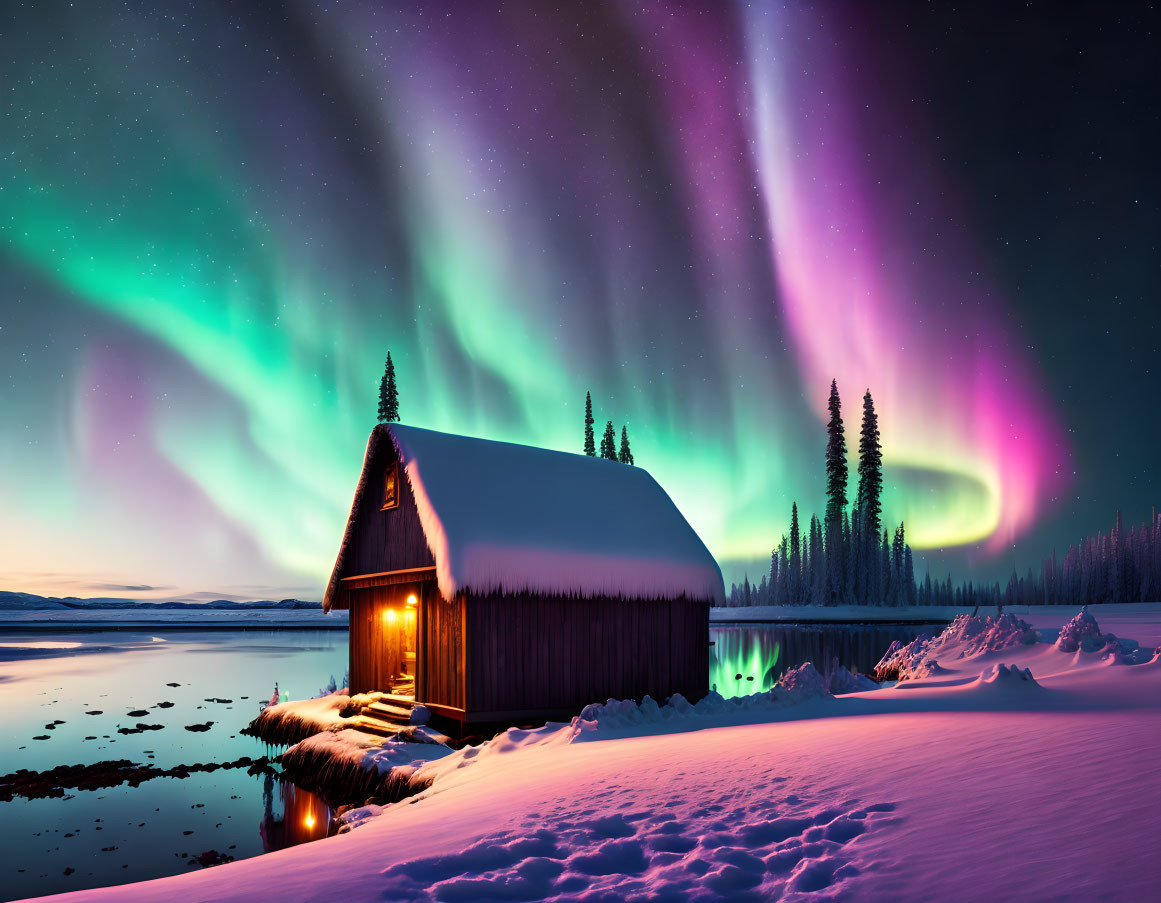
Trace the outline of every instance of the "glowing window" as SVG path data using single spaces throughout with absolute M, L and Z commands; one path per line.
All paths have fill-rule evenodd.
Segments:
M 386 471 L 385 480 L 384 500 L 381 511 L 398 506 L 398 463 L 390 465 Z

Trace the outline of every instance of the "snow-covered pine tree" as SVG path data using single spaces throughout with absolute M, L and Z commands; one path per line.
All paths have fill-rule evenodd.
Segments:
M 610 419 L 607 423 L 602 439 L 600 450 L 600 457 L 617 462 L 616 436 L 613 424 Z
M 596 447 L 593 427 L 594 421 L 592 411 L 591 393 L 586 391 L 585 417 L 584 426 L 584 454 L 591 457 L 596 457 Z
M 620 446 L 618 456 L 618 460 L 623 464 L 633 465 L 634 461 L 627 433 L 627 428 L 624 424 L 621 431 Z

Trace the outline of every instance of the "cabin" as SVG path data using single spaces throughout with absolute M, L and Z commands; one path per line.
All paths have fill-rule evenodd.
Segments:
M 677 692 L 694 702 L 708 693 L 709 607 L 725 598 L 719 565 L 660 485 L 642 468 L 603 459 L 438 432 L 392 423 L 377 425 L 370 436 L 343 540 L 324 598 L 324 610 L 349 609 L 351 693 L 380 691 L 390 698 L 363 713 L 384 720 L 404 721 L 413 703 L 422 703 L 446 730 L 463 735 L 487 726 L 529 724 L 572 717 L 590 702 L 649 696 L 661 701 Z

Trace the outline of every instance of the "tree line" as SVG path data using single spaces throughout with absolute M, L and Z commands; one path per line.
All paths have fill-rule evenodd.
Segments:
M 847 512 L 847 452 L 837 384 L 831 381 L 826 453 L 827 503 L 823 520 L 812 515 L 804 536 L 796 503 L 792 504 L 789 532 L 772 551 L 770 570 L 756 583 L 731 584 L 726 606 L 859 604 L 868 605 L 1002 606 L 1007 605 L 1118 603 L 1151 601 L 1161 596 L 1161 516 L 1154 510 L 1148 523 L 1126 527 L 1118 510 L 1113 528 L 1071 546 L 1061 560 L 1055 552 L 1043 560 L 1039 575 L 1030 568 L 1023 577 L 1014 570 L 1006 584 L 968 581 L 955 585 L 950 574 L 934 581 L 928 571 L 921 582 L 916 582 L 912 550 L 906 542 L 904 523 L 899 523 L 891 537 L 881 524 L 882 457 L 877 418 L 869 389 L 864 396 L 859 448 L 858 486 L 853 507 Z
M 848 468 L 845 432 L 836 380 L 832 380 L 828 405 L 827 443 L 825 452 L 826 506 L 822 520 L 812 514 L 804 535 L 796 502 L 792 503 L 789 529 L 772 551 L 769 573 L 751 585 L 747 574 L 741 585 L 733 584 L 725 604 L 730 607 L 756 605 L 942 605 L 946 606 L 1117 603 L 1152 601 L 1161 595 L 1161 515 L 1154 510 L 1148 522 L 1125 528 L 1120 510 L 1110 531 L 1086 537 L 1059 558 L 1055 551 L 1043 561 L 1038 575 L 1030 567 L 1023 577 L 1014 571 L 1006 584 L 965 582 L 954 586 L 951 576 L 933 581 L 928 572 L 922 582 L 916 583 L 912 551 L 906 540 L 902 521 L 891 534 L 881 524 L 882 455 L 877 415 L 869 388 L 864 395 L 859 445 L 858 482 L 854 504 L 848 509 Z M 378 422 L 398 422 L 399 401 L 393 361 L 388 351 L 379 393 Z M 626 426 L 622 425 L 619 448 L 613 421 L 607 421 L 598 456 L 630 465 L 634 463 Z M 586 392 L 583 453 L 597 457 L 591 394 Z
M 601 440 L 599 457 L 629 465 L 634 465 L 634 458 L 631 450 L 626 426 L 622 424 L 620 436 L 620 445 L 618 450 L 615 428 L 612 421 L 608 420 Z M 592 408 L 591 392 L 586 392 L 583 451 L 585 455 L 592 457 L 598 456 L 594 430 L 594 420 Z
M 742 585 L 733 584 L 725 605 L 823 605 L 854 604 L 895 606 L 918 604 L 912 551 L 905 538 L 905 525 L 901 523 L 891 532 L 882 524 L 882 453 L 877 415 L 869 388 L 864 395 L 859 445 L 858 480 L 854 502 L 848 509 L 848 471 L 846 439 L 837 382 L 832 380 L 828 402 L 827 444 L 825 453 L 826 507 L 822 519 L 812 514 L 804 533 L 796 501 L 792 503 L 789 529 L 772 551 L 769 572 L 753 585 L 746 574 Z
M 1154 508 L 1148 522 L 1143 522 L 1137 527 L 1125 527 L 1121 512 L 1117 511 L 1113 526 L 1108 533 L 1099 532 L 1070 547 L 1061 560 L 1055 552 L 1043 559 L 1039 576 L 1030 569 L 1023 578 L 1013 572 L 1003 592 L 1004 603 L 1018 604 L 1125 603 L 1155 601 L 1161 590 L 1161 517 Z

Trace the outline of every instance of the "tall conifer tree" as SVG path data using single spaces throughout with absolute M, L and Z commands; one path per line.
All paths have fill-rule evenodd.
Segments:
M 832 380 L 828 405 L 830 417 L 827 428 L 827 443 L 825 457 L 827 484 L 826 488 L 827 502 L 823 528 L 825 537 L 826 573 L 826 589 L 824 594 L 830 604 L 837 604 L 844 591 L 845 549 L 842 533 L 842 524 L 847 502 L 848 470 L 844 427 L 841 415 L 841 404 L 836 381 Z
M 585 423 L 584 440 L 584 454 L 588 456 L 596 456 L 596 449 L 594 432 L 593 427 L 594 421 L 592 410 L 591 393 L 586 391 Z
M 793 501 L 789 543 L 789 563 L 788 586 L 791 604 L 798 604 L 802 601 L 800 591 L 802 570 L 801 545 L 802 547 L 797 505 Z
M 624 464 L 633 465 L 634 461 L 627 433 L 627 428 L 624 424 L 621 431 L 620 446 L 618 456 L 618 460 Z
M 394 367 L 390 352 L 388 352 L 383 376 L 380 385 L 378 412 L 378 419 L 380 423 L 391 422 L 398 422 L 399 416 L 398 395 Z
M 858 468 L 859 478 L 857 504 L 863 519 L 864 535 L 878 539 L 881 528 L 882 458 L 877 418 L 869 388 L 864 395 L 863 416 L 859 450 L 860 456 Z
M 827 443 L 825 456 L 827 484 L 826 490 L 827 500 L 825 519 L 826 534 L 829 542 L 832 533 L 841 527 L 842 516 L 848 501 L 847 494 L 848 470 L 844 427 L 841 415 L 841 404 L 836 381 L 832 380 L 828 405 L 830 417 L 827 428 Z
M 600 452 L 600 457 L 613 461 L 617 461 L 616 437 L 615 430 L 611 420 L 607 422 L 601 443 Z

